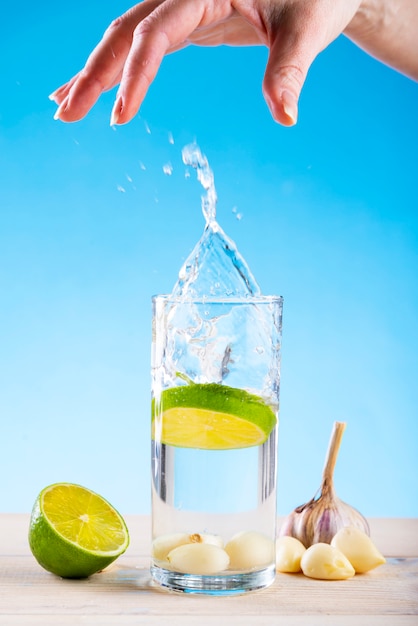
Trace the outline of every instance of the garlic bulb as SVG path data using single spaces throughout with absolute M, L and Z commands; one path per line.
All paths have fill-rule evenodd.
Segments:
M 360 512 L 338 498 L 334 489 L 333 474 L 343 434 L 346 426 L 345 422 L 335 422 L 330 441 L 322 477 L 322 483 L 320 489 L 310 501 L 296 508 L 284 521 L 280 528 L 279 536 L 293 536 L 303 543 L 306 548 L 316 543 L 329 543 L 340 528 L 349 526 L 358 528 L 369 535 L 369 527 L 367 521 Z

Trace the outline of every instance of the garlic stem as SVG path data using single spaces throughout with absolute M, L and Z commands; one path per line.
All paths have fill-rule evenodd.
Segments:
M 346 422 L 339 422 L 335 421 L 333 426 L 326 457 L 322 476 L 321 493 L 323 495 L 334 491 L 334 483 L 333 479 L 334 471 L 341 443 L 346 426 Z

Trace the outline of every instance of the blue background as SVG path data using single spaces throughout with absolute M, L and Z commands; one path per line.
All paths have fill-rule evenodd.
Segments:
M 301 95 L 299 124 L 293 128 L 283 128 L 273 122 L 260 91 L 267 52 L 264 48 L 188 49 L 167 57 L 138 115 L 128 126 L 111 129 L 109 119 L 115 92 L 105 94 L 85 120 L 68 126 L 52 119 L 56 107 L 46 96 L 77 72 L 111 20 L 130 6 L 121 2 L 76 0 L 69 4 L 24 1 L 4 7 L 0 41 L 2 64 L 0 124 L 0 508 L 5 511 L 29 511 L 40 488 L 57 481 L 78 482 L 100 492 L 124 513 L 150 511 L 149 436 L 151 295 L 171 291 L 181 265 L 202 233 L 204 224 L 200 206 L 201 188 L 194 176 L 186 179 L 181 148 L 195 138 L 214 170 L 218 198 L 218 220 L 247 261 L 265 294 L 279 294 L 285 297 L 279 461 L 279 513 L 284 514 L 311 497 L 318 487 L 333 420 L 348 422 L 335 474 L 337 494 L 368 516 L 418 516 L 418 436 L 417 383 L 418 372 L 417 195 L 418 88 L 415 83 L 373 60 L 342 36 L 316 59 Z M 174 168 L 170 176 L 162 170 L 168 163 Z

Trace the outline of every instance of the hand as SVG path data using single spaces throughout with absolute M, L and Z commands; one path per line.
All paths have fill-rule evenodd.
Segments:
M 360 9 L 361 0 L 143 0 L 112 23 L 80 72 L 50 96 L 59 106 L 55 117 L 64 121 L 75 121 L 84 117 L 102 93 L 120 83 L 111 117 L 111 124 L 122 124 L 131 120 L 137 112 L 150 85 L 157 73 L 164 55 L 178 50 L 190 44 L 204 46 L 227 45 L 266 45 L 270 50 L 263 83 L 263 92 L 274 119 L 287 126 L 296 123 L 298 111 L 298 98 L 310 65 L 320 52 L 353 23 L 359 23 L 357 30 L 365 33 L 364 40 L 374 52 L 374 38 L 378 29 L 368 31 L 363 26 L 368 19 Z M 413 4 L 412 0 L 401 0 L 401 4 Z M 388 29 L 382 28 L 383 40 Z M 356 39 L 356 29 L 349 35 Z M 392 0 L 377 0 L 384 4 Z M 396 44 L 399 49 L 399 30 Z

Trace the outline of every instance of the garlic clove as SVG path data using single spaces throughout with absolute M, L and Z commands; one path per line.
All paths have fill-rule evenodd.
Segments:
M 339 530 L 332 540 L 331 545 L 339 549 L 348 559 L 357 573 L 365 573 L 385 563 L 386 560 L 373 543 L 369 536 L 356 527 L 346 527 Z
M 301 559 L 306 549 L 302 543 L 296 538 L 289 536 L 278 537 L 276 541 L 276 570 L 285 573 L 296 573 L 301 571 Z
M 326 580 L 344 580 L 352 577 L 356 574 L 352 565 L 348 559 L 341 551 L 327 543 L 316 543 L 308 548 L 301 558 L 301 568 L 304 575 L 311 578 Z
M 190 536 L 186 533 L 174 533 L 170 534 L 166 534 L 158 536 L 152 543 L 152 557 L 157 560 L 163 561 L 167 559 L 167 556 L 170 551 L 179 546 L 190 542 Z
M 255 568 L 269 565 L 275 562 L 275 544 L 270 538 L 256 531 L 243 531 L 234 536 L 226 545 L 225 549 L 230 558 L 230 569 L 239 570 L 250 570 Z
M 172 569 L 182 573 L 200 575 L 211 575 L 219 573 L 227 569 L 229 564 L 229 556 L 223 549 L 213 544 L 207 543 L 188 543 L 175 548 L 168 554 L 167 559 Z

